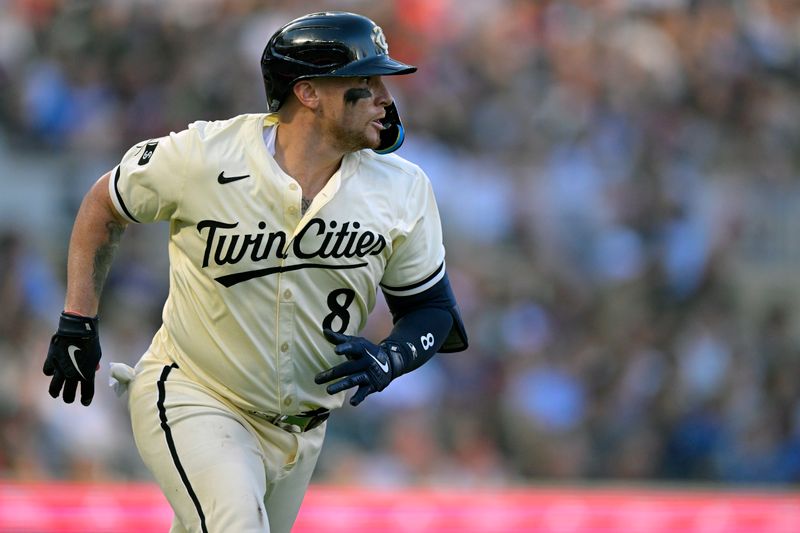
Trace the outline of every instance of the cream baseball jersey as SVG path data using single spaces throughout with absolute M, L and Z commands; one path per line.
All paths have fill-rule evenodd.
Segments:
M 316 374 L 342 361 L 322 334 L 323 326 L 354 336 L 362 329 L 375 303 L 378 288 L 397 296 L 416 294 L 432 286 L 444 277 L 444 255 L 440 219 L 429 179 L 419 167 L 395 155 L 378 155 L 367 149 L 349 154 L 304 214 L 301 210 L 302 192 L 297 182 L 279 167 L 264 142 L 265 127 L 278 127 L 276 115 L 252 114 L 216 122 L 195 122 L 183 131 L 136 145 L 127 152 L 110 177 L 110 195 L 119 214 L 132 222 L 169 221 L 170 291 L 163 310 L 163 324 L 154 337 L 150 352 L 176 362 L 185 373 L 244 409 L 291 414 L 321 407 L 340 407 L 345 393 L 333 397 L 313 381 Z

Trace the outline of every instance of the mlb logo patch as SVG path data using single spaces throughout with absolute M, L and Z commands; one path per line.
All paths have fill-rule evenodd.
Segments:
M 147 144 L 143 153 L 138 162 L 138 165 L 142 166 L 148 163 L 152 157 L 155 150 L 158 144 L 158 140 Z

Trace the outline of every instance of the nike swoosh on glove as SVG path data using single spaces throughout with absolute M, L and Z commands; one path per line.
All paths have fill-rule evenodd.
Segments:
M 385 389 L 392 380 L 404 373 L 404 366 L 402 357 L 381 345 L 377 345 L 362 337 L 352 336 L 341 334 L 325 328 L 323 332 L 328 341 L 335 345 L 335 353 L 346 356 L 347 360 L 315 376 L 315 383 L 320 384 L 328 383 L 337 379 L 344 378 L 326 387 L 327 392 L 332 395 L 357 386 L 358 388 L 350 400 L 351 405 L 356 406 L 362 402 L 368 395 Z
M 52 377 L 48 392 L 54 399 L 61 395 L 65 403 L 72 403 L 75 398 L 78 385 L 81 385 L 81 403 L 87 407 L 93 399 L 95 387 L 95 374 L 99 366 L 101 354 L 98 332 L 98 318 L 74 315 L 61 312 L 58 329 L 52 337 L 43 369 L 44 374 Z

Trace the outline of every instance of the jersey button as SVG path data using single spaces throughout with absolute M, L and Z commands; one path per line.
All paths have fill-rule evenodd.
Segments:
M 292 183 L 289 185 L 289 189 L 293 191 L 296 191 L 298 189 L 298 185 L 296 183 Z
M 280 348 L 282 352 L 286 352 L 289 350 L 289 346 L 288 343 L 284 342 L 281 346 Z
M 283 294 L 284 299 L 288 301 L 289 300 L 291 300 L 292 294 L 291 290 L 287 289 L 286 289 Z
M 291 396 L 287 396 L 284 401 L 283 403 L 286 407 L 287 406 L 291 405 L 293 400 Z
M 287 210 L 287 212 L 291 215 L 293 215 L 297 213 L 297 207 L 295 206 L 290 206 Z

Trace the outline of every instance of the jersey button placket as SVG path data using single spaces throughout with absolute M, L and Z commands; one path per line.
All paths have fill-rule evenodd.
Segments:
M 296 227 L 301 215 L 300 210 L 302 195 L 300 188 L 296 183 L 290 183 L 288 187 L 284 190 L 284 195 L 285 215 L 287 223 L 292 227 Z
M 283 410 L 289 410 L 294 403 L 297 393 L 294 372 L 295 361 L 293 355 L 297 351 L 294 338 L 295 304 L 293 300 L 293 293 L 289 287 L 291 276 L 281 272 L 278 276 L 278 283 L 276 295 L 279 301 L 280 313 L 278 331 L 281 341 L 278 357 L 279 361 L 278 371 L 280 383 L 280 399 Z M 302 194 L 300 187 L 296 182 L 292 181 L 283 189 L 284 219 L 286 226 L 296 232 L 301 216 L 300 209 Z M 282 261 L 282 265 L 293 261 L 291 251 L 288 260 Z
M 280 401 L 283 409 L 288 409 L 296 395 L 296 387 L 294 375 L 294 356 L 296 349 L 294 336 L 295 304 L 291 298 L 292 294 L 286 274 L 281 273 L 278 279 L 277 295 L 279 300 L 279 315 L 278 332 L 280 340 L 278 358 L 279 362 L 278 369 L 278 377 L 280 381 Z

